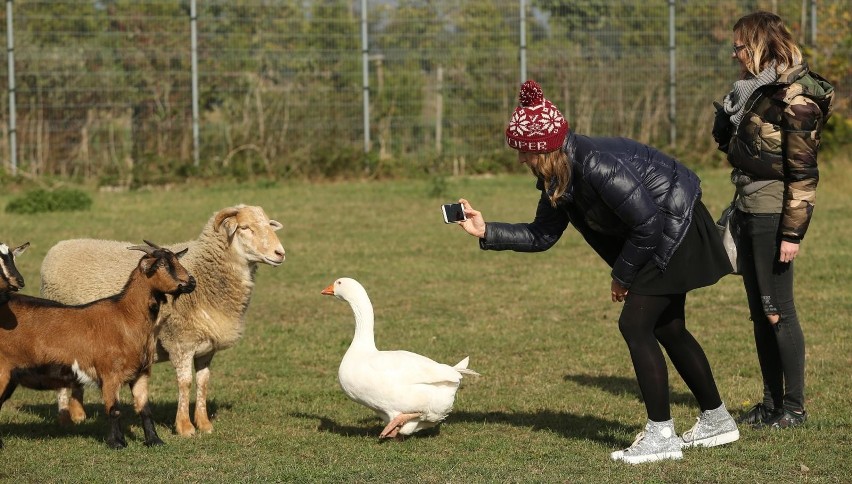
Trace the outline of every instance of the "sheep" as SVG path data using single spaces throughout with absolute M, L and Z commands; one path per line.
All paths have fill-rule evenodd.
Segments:
M 11 249 L 5 244 L 0 241 L 0 303 L 7 302 L 9 293 L 17 291 L 24 288 L 25 284 L 22 276 L 15 265 L 15 258 L 24 252 L 30 246 L 29 241 L 18 247 Z
M 155 326 L 161 306 L 168 294 L 174 296 L 191 293 L 196 281 L 178 261 L 188 250 L 174 253 L 146 241 L 147 246 L 133 246 L 127 248 L 145 252 L 121 289 L 117 294 L 82 305 L 70 305 L 27 295 L 11 294 L 8 302 L 0 307 L 0 407 L 12 394 L 18 385 L 38 390 L 54 390 L 62 387 L 95 384 L 100 388 L 110 426 L 106 441 L 110 448 L 122 448 L 127 446 L 120 422 L 119 391 L 122 384 L 129 383 L 133 396 L 135 409 L 142 419 L 145 446 L 164 444 L 156 432 L 148 400 L 147 386 L 155 353 Z
M 211 217 L 196 240 L 169 246 L 172 250 L 192 248 L 182 264 L 198 278 L 196 292 L 175 301 L 168 301 L 161 310 L 161 323 L 156 356 L 158 362 L 170 360 L 176 372 L 178 395 L 175 423 L 175 433 L 184 436 L 194 435 L 196 431 L 210 433 L 213 427 L 206 412 L 211 360 L 216 352 L 234 346 L 243 334 L 244 320 L 255 282 L 255 272 L 259 263 L 277 266 L 284 262 L 285 252 L 275 232 L 283 227 L 279 222 L 269 219 L 261 207 L 239 205 L 220 210 Z M 114 271 L 125 269 L 130 262 L 121 249 L 123 242 L 78 239 L 60 242 L 48 251 L 41 268 L 41 296 L 67 303 L 83 303 L 110 293 L 119 284 Z M 72 389 L 70 398 L 68 389 L 60 391 L 58 400 L 60 423 L 80 423 L 85 417 L 82 402 L 82 389 Z M 192 383 L 193 363 L 195 368 L 196 402 L 193 424 L 189 417 L 189 394 Z

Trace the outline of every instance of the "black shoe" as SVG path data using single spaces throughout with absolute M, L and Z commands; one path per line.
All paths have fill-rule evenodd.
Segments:
M 769 425 L 772 421 L 780 417 L 783 413 L 782 411 L 767 407 L 762 403 L 758 403 L 745 413 L 739 416 L 736 423 L 750 425 L 754 427 L 761 427 L 765 425 Z
M 776 418 L 769 424 L 772 429 L 785 429 L 802 425 L 807 419 L 807 412 L 803 411 L 799 413 L 785 409 L 780 416 Z

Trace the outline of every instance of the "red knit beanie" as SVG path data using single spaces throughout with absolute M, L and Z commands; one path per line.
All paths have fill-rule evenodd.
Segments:
M 569 127 L 568 123 L 556 106 L 543 97 L 543 92 L 540 86 L 533 80 L 529 80 L 522 84 L 519 95 L 520 106 L 515 109 L 506 131 L 507 142 L 510 147 L 520 151 L 529 152 L 549 152 L 561 148 Z

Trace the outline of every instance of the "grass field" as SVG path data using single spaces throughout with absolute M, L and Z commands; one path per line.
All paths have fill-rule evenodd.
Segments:
M 797 301 L 807 341 L 807 408 L 811 417 L 806 427 L 778 433 L 744 428 L 739 442 L 719 448 L 686 450 L 683 460 L 632 466 L 609 461 L 609 452 L 629 445 L 645 421 L 644 409 L 616 321 L 621 305 L 609 302 L 609 270 L 571 228 L 552 250 L 538 255 L 479 251 L 476 240 L 442 221 L 438 205 L 465 196 L 490 220 L 530 221 L 538 196 L 531 176 L 514 176 L 450 179 L 437 199 L 432 181 L 262 184 L 96 194 L 92 211 L 21 216 L 0 213 L 0 240 L 10 245 L 30 241 L 31 249 L 17 260 L 30 294 L 38 294 L 40 263 L 46 251 L 59 240 L 81 236 L 167 243 L 193 239 L 213 212 L 236 203 L 258 204 L 285 226 L 279 233 L 288 256 L 284 266 L 260 268 L 242 342 L 213 358 L 211 405 L 215 432 L 187 439 L 173 435 L 176 389 L 171 364 L 156 365 L 151 389 L 158 430 L 166 446 L 145 449 L 140 425 L 123 390 L 129 447 L 120 451 L 109 450 L 102 441 L 108 428 L 97 390 L 87 392 L 88 421 L 68 430 L 57 425 L 53 393 L 19 389 L 0 411 L 0 433 L 6 446 L 0 453 L 0 481 L 17 482 L 642 482 L 848 482 L 852 477 L 852 394 L 849 290 L 852 230 L 852 166 L 824 164 L 815 217 L 797 262 Z M 337 385 L 336 370 L 353 334 L 354 318 L 348 305 L 319 292 L 341 275 L 356 278 L 367 288 L 376 310 L 376 340 L 380 349 L 408 349 L 451 364 L 467 355 L 482 377 L 465 378 L 451 415 L 438 431 L 397 442 L 378 442 L 381 422 L 364 408 L 348 400 Z M 761 385 L 741 281 L 730 275 L 715 285 L 689 294 L 687 323 L 709 356 L 725 403 L 736 412 L 756 402 Z M 671 372 L 672 411 L 679 434 L 693 425 L 699 409 L 680 378 Z M 713 214 L 719 213 L 732 193 L 724 170 L 702 171 L 705 202 Z M 3 207 L 12 196 L 0 195 Z

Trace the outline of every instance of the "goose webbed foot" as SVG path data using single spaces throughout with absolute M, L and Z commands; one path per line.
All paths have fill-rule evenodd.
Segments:
M 379 435 L 379 439 L 393 438 L 398 440 L 402 440 L 402 436 L 398 434 L 401 427 L 413 419 L 421 417 L 421 413 L 411 413 L 409 414 L 402 414 L 398 415 L 390 421 Z

